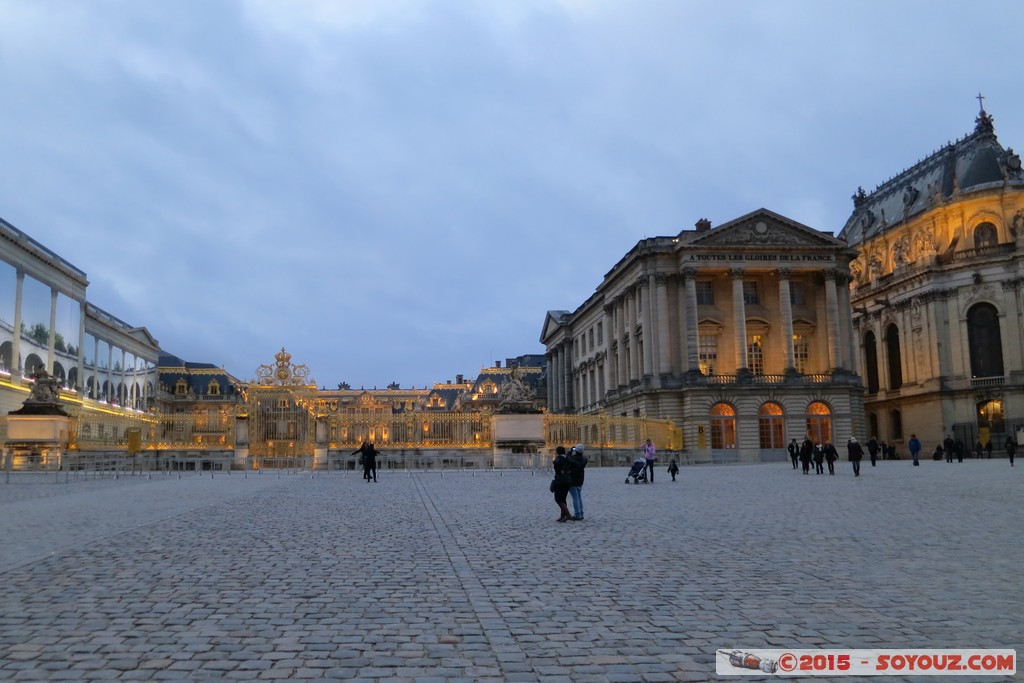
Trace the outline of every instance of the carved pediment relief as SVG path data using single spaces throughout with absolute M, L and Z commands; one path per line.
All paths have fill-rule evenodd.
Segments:
M 768 211 L 758 211 L 708 231 L 690 243 L 696 246 L 769 246 L 792 247 L 845 247 L 843 243 L 827 235 Z

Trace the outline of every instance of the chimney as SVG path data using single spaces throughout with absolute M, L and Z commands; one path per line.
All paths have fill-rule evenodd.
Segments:
M 460 384 L 464 383 L 464 375 L 460 374 L 456 374 L 456 384 Z
M 502 361 L 498 360 L 496 360 L 495 363 L 495 368 L 501 368 L 502 366 Z
M 711 230 L 711 223 L 707 218 L 702 218 L 697 221 L 695 225 L 697 232 L 705 232 Z

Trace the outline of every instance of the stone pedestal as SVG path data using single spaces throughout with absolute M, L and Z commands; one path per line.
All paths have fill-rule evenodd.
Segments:
M 494 447 L 494 466 L 499 468 L 532 467 L 546 466 L 550 459 L 543 451 L 545 445 L 542 413 L 533 414 L 497 414 L 492 417 L 492 431 Z
M 8 472 L 15 470 L 52 470 L 61 468 L 63 455 L 67 446 L 70 418 L 59 415 L 23 415 L 9 414 L 7 418 L 7 441 L 4 447 L 4 469 Z

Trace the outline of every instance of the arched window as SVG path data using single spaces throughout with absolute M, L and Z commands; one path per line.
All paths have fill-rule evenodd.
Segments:
M 1000 324 L 997 310 L 992 304 L 980 303 L 971 307 L 967 314 L 967 320 L 971 375 L 976 378 L 1004 376 L 1004 371 L 1001 344 Z
M 978 412 L 978 425 L 980 429 L 988 428 L 990 434 L 1002 434 L 1005 430 L 1005 418 L 1003 406 L 1003 402 L 999 400 L 990 400 L 977 404 Z
M 886 330 L 885 335 L 885 345 L 888 364 L 888 368 L 889 390 L 898 390 L 902 385 L 902 375 L 899 330 L 895 324 L 890 324 Z
M 985 222 L 978 225 L 974 230 L 974 244 L 975 248 L 980 248 L 994 246 L 998 245 L 998 237 L 995 225 L 989 222 Z
M 24 367 L 25 375 L 30 377 L 35 373 L 37 368 L 45 368 L 45 362 L 37 355 L 33 353 L 27 356 L 26 358 Z
M 724 403 L 716 403 L 710 410 L 711 444 L 711 449 L 736 449 L 736 423 L 735 410 L 731 405 Z
M 783 410 L 777 403 L 769 402 L 762 405 L 759 410 L 759 433 L 761 449 L 781 449 L 786 447 Z
M 869 330 L 864 336 L 864 345 L 865 379 L 867 383 L 867 393 L 874 394 L 878 392 L 879 388 L 878 359 L 875 334 Z
M 809 438 L 816 443 L 821 443 L 832 442 L 832 427 L 831 412 L 829 406 L 822 402 L 814 402 L 808 405 L 806 421 Z
M 0 369 L 10 372 L 14 369 L 13 356 L 13 347 L 12 342 L 6 341 L 0 344 Z

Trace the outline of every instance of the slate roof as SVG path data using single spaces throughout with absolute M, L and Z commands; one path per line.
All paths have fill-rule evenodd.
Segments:
M 974 131 L 956 142 L 949 143 L 913 166 L 881 184 L 870 195 L 859 188 L 854 197 L 854 210 L 838 236 L 853 245 L 874 237 L 956 195 L 1000 186 L 1004 184 L 1023 186 L 1020 157 L 1010 148 L 1003 149 L 995 134 L 993 118 L 982 109 L 975 121 L 976 125 Z

